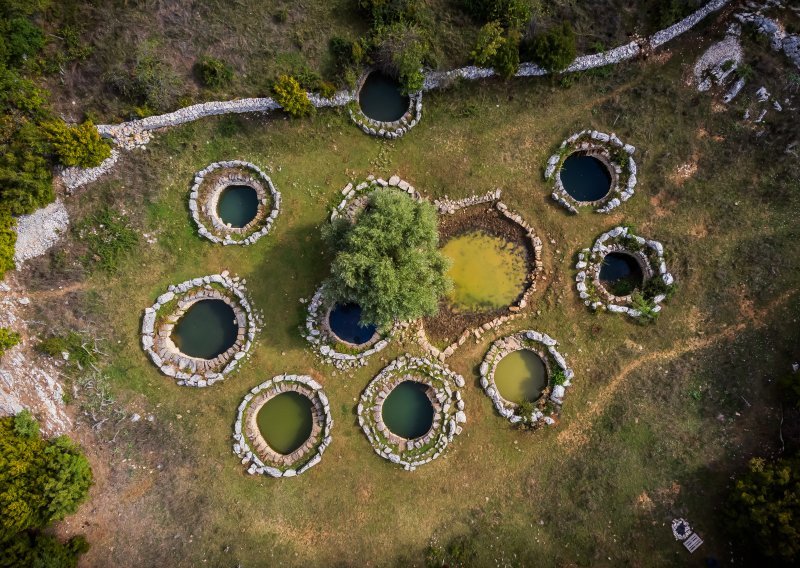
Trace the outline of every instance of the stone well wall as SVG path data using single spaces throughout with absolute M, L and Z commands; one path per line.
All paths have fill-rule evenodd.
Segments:
M 413 357 L 406 354 L 389 364 L 371 381 L 362 394 L 357 410 L 359 424 L 378 455 L 411 471 L 438 458 L 448 445 L 461 431 L 466 419 L 464 404 L 460 390 L 466 383 L 461 376 L 424 358 Z M 382 420 L 382 404 L 397 384 L 409 379 L 429 386 L 428 395 L 434 407 L 433 425 L 427 434 L 417 440 L 407 440 L 389 431 Z
M 284 374 L 275 377 L 253 388 L 244 398 L 239 407 L 234 429 L 234 453 L 241 458 L 242 464 L 248 466 L 247 472 L 252 475 L 261 474 L 277 477 L 293 477 L 301 474 L 320 462 L 323 454 L 331 442 L 331 432 L 333 425 L 329 402 L 319 383 L 309 376 Z M 282 393 L 293 391 L 308 398 L 312 404 L 312 431 L 306 442 L 299 448 L 290 454 L 284 455 L 272 449 L 262 435 L 256 423 L 258 412 L 268 401 Z
M 581 300 L 593 310 L 605 310 L 615 313 L 624 313 L 637 319 L 643 315 L 640 311 L 631 307 L 633 296 L 618 297 L 609 292 L 598 279 L 604 257 L 611 252 L 625 252 L 636 258 L 643 270 L 645 282 L 653 278 L 660 278 L 667 287 L 673 286 L 674 280 L 673 275 L 667 270 L 663 246 L 660 242 L 643 238 L 634 234 L 626 227 L 619 226 L 599 236 L 591 249 L 585 249 L 578 254 L 576 284 Z M 666 298 L 666 294 L 660 294 L 650 298 L 645 298 L 650 304 L 654 313 L 660 312 L 662 303 Z
M 571 136 L 562 142 L 558 151 L 549 158 L 544 174 L 545 180 L 554 182 L 552 198 L 570 212 L 577 214 L 579 207 L 593 207 L 596 212 L 608 213 L 632 197 L 636 186 L 638 169 L 633 156 L 636 147 L 624 143 L 614 133 L 608 134 L 593 130 L 584 130 Z M 609 192 L 602 199 L 591 202 L 578 201 L 568 194 L 562 183 L 560 172 L 566 159 L 575 152 L 598 158 L 606 166 L 611 176 L 611 186 Z
M 232 372 L 247 355 L 258 330 L 257 323 L 258 317 L 254 312 L 246 295 L 244 280 L 229 276 L 228 271 L 217 274 L 195 278 L 176 285 L 170 285 L 167 291 L 159 297 L 153 305 L 145 310 L 142 322 L 141 339 L 143 349 L 162 373 L 176 379 L 179 385 L 202 387 L 210 386 Z M 235 344 L 224 353 L 213 359 L 202 359 L 189 356 L 181 352 L 170 339 L 174 326 L 193 304 L 204 299 L 215 299 L 224 301 L 233 309 L 237 322 L 238 332 Z
M 367 116 L 361 109 L 359 102 L 359 96 L 364 83 L 369 75 L 375 69 L 370 69 L 359 78 L 353 99 L 348 110 L 351 120 L 357 124 L 365 134 L 391 139 L 400 138 L 412 128 L 418 124 L 422 116 L 422 91 L 409 95 L 409 106 L 405 114 L 399 120 L 388 122 L 375 120 Z
M 396 175 L 392 175 L 388 181 L 369 174 L 366 180 L 357 184 L 349 183 L 341 190 L 342 200 L 331 210 L 330 221 L 343 217 L 353 221 L 358 213 L 365 208 L 370 194 L 377 189 L 387 187 L 397 189 L 406 193 L 415 200 L 421 200 L 422 198 L 418 191 L 410 184 Z
M 189 197 L 189 208 L 193 219 L 197 225 L 199 234 L 213 242 L 225 245 L 250 245 L 268 233 L 279 213 L 281 204 L 281 195 L 269 177 L 257 166 L 246 161 L 234 160 L 213 163 L 195 174 Z M 241 228 L 234 228 L 227 224 L 218 216 L 217 207 L 219 198 L 224 190 L 231 185 L 245 185 L 253 188 L 258 196 L 259 204 L 255 218 L 246 226 Z
M 556 348 L 557 342 L 548 335 L 532 330 L 525 330 L 495 341 L 490 347 L 479 369 L 481 386 L 492 401 L 498 413 L 513 424 L 524 423 L 533 427 L 555 424 L 562 405 L 566 390 L 570 385 L 575 373 L 569 368 L 564 358 Z M 496 386 L 494 374 L 501 360 L 511 353 L 519 350 L 530 350 L 536 352 L 544 361 L 549 379 L 541 397 L 534 404 L 534 409 L 531 415 L 523 415 L 519 405 L 503 398 Z M 556 368 L 563 373 L 563 382 L 557 383 L 553 380 Z

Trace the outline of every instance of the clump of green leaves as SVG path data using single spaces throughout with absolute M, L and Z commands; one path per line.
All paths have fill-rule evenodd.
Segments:
M 71 126 L 60 120 L 46 123 L 44 127 L 49 141 L 60 163 L 65 166 L 76 166 L 85 168 L 97 166 L 110 156 L 111 148 L 108 142 L 102 138 L 92 122 L 88 120 L 79 125 Z
M 363 319 L 386 330 L 398 320 L 407 321 L 438 313 L 439 299 L 452 287 L 446 273 L 449 262 L 439 251 L 436 211 L 429 203 L 416 201 L 396 190 L 385 189 L 372 192 L 367 207 L 352 224 L 344 218 L 326 226 L 323 236 L 335 253 L 330 276 L 325 287 L 327 298 L 333 302 L 354 302 L 361 306 Z
M 5 351 L 16 345 L 20 342 L 20 335 L 13 331 L 8 328 L 0 327 L 0 358 L 4 355 Z
M 566 381 L 566 375 L 563 369 L 557 367 L 551 374 L 550 380 L 553 385 L 563 385 Z
M 639 321 L 643 323 L 653 323 L 658 317 L 660 312 L 656 311 L 656 307 L 652 300 L 645 298 L 642 294 L 637 291 L 632 294 L 631 299 L 631 308 L 640 312 Z
M 115 273 L 122 259 L 137 246 L 139 239 L 138 233 L 130 226 L 127 217 L 110 208 L 106 207 L 87 217 L 74 227 L 79 240 L 86 244 L 87 251 L 83 258 L 84 265 L 88 268 L 97 268 L 109 273 Z
M 430 53 L 430 44 L 424 31 L 418 26 L 401 22 L 377 29 L 375 38 L 376 52 L 375 56 L 382 69 L 398 78 L 405 93 L 412 93 L 421 90 L 424 82 L 423 65 Z
M 487 65 L 492 61 L 499 50 L 505 42 L 503 35 L 503 28 L 500 22 L 496 20 L 484 25 L 479 32 L 475 48 L 471 53 L 472 60 L 477 65 Z
M 728 514 L 734 531 L 747 542 L 751 542 L 759 551 L 768 556 L 784 562 L 788 565 L 800 560 L 800 460 L 796 457 L 772 462 L 759 458 L 752 459 L 749 463 L 747 472 L 738 479 L 730 497 Z
M 553 72 L 560 72 L 567 68 L 577 55 L 576 37 L 570 22 L 565 21 L 559 26 L 555 26 L 545 33 L 535 36 L 529 46 L 529 53 L 532 60 L 547 70 Z
M 97 350 L 95 349 L 93 341 L 87 339 L 77 332 L 71 330 L 65 334 L 50 336 L 44 339 L 37 345 L 36 349 L 41 352 L 55 358 L 61 359 L 64 353 L 68 353 L 68 360 L 70 364 L 75 365 L 80 369 L 84 369 L 97 361 Z
M 277 103 L 289 114 L 294 117 L 300 117 L 312 114 L 316 110 L 311 103 L 306 92 L 301 86 L 298 80 L 293 77 L 286 75 L 281 75 L 273 86 L 273 92 Z
M 201 59 L 197 65 L 197 73 L 203 85 L 209 88 L 216 89 L 225 87 L 231 84 L 234 73 L 233 68 L 226 62 L 217 58 L 206 56 Z

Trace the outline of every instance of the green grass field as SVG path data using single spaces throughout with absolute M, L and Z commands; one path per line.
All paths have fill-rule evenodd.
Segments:
M 382 141 L 362 135 L 342 112 L 324 110 L 309 120 L 289 121 L 278 115 L 207 119 L 159 134 L 146 150 L 127 153 L 114 173 L 67 203 L 75 217 L 109 206 L 126 212 L 140 231 L 156 237 L 156 245 L 142 241 L 114 275 L 91 274 L 82 307 L 94 333 L 104 338 L 105 370 L 121 406 L 155 420 L 127 424 L 118 437 L 91 450 L 98 479 L 91 502 L 61 527 L 66 532 L 85 532 L 92 546 L 84 565 L 145 566 L 334 566 L 421 565 L 444 553 L 452 565 L 501 566 L 698 566 L 704 554 L 728 561 L 733 553 L 722 529 L 722 502 L 729 479 L 754 452 L 762 454 L 777 446 L 778 415 L 768 384 L 797 350 L 800 280 L 798 162 L 784 158 L 785 128 L 780 122 L 797 116 L 770 114 L 768 135 L 761 137 L 741 122 L 739 108 L 716 113 L 712 97 L 684 84 L 701 47 L 696 41 L 710 26 L 672 47 L 670 56 L 624 65 L 606 73 L 578 76 L 568 89 L 546 79 L 467 84 L 424 96 L 424 120 L 401 141 Z M 356 400 L 372 376 L 396 355 L 419 347 L 394 343 L 362 370 L 338 373 L 316 361 L 298 329 L 306 314 L 300 298 L 309 298 L 327 273 L 329 258 L 321 246 L 320 227 L 340 188 L 371 173 L 383 177 L 398 174 L 430 198 L 468 196 L 501 187 L 504 201 L 527 219 L 544 241 L 545 274 L 525 318 L 463 346 L 446 364 L 465 376 L 466 428 L 443 457 L 411 474 L 376 456 L 355 421 Z M 178 387 L 149 363 L 137 342 L 141 313 L 171 283 L 226 269 L 246 278 L 250 295 L 266 321 L 249 361 L 224 383 L 198 390 Z M 319 465 L 297 479 L 281 480 L 248 476 L 230 448 L 236 407 L 249 388 L 282 372 L 311 374 L 325 386 L 335 419 L 332 444 Z M 611 314 L 591 314 L 578 299 L 574 284 L 575 255 L 602 232 L 622 222 L 665 244 L 679 289 L 655 325 L 643 326 Z M 491 340 L 519 329 L 535 329 L 553 335 L 576 374 L 558 427 L 531 432 L 517 431 L 496 414 L 477 382 L 477 368 Z M 244 159 L 265 167 L 285 198 L 274 231 L 251 247 L 218 247 L 197 237 L 186 205 L 193 173 L 214 160 Z M 587 126 L 613 132 L 635 146 L 640 175 L 635 197 L 611 215 L 568 215 L 552 201 L 542 174 L 547 158 L 564 137 Z M 671 536 L 669 521 L 686 515 L 707 543 L 692 558 Z M 675 174 L 683 164 L 696 164 L 696 172 L 684 178 Z M 780 77 L 758 76 L 780 94 Z

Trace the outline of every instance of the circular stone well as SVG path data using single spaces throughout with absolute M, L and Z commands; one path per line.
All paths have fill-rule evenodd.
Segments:
M 378 338 L 377 327 L 373 324 L 364 324 L 361 320 L 362 309 L 358 304 L 351 303 L 347 304 L 336 304 L 329 309 L 327 317 L 329 329 L 335 338 L 342 342 L 355 347 L 359 347 L 371 342 L 375 342 Z
M 189 206 L 193 219 L 197 225 L 199 234 L 213 242 L 225 245 L 250 245 L 269 232 L 279 212 L 281 201 L 281 196 L 268 176 L 257 166 L 248 162 L 236 160 L 214 163 L 196 173 L 190 195 Z
M 350 118 L 367 134 L 392 139 L 401 137 L 419 122 L 422 112 L 422 91 L 405 96 L 401 91 L 399 82 L 378 70 L 368 70 L 359 80 L 356 90 L 356 94 L 349 110 Z
M 466 419 L 460 388 L 464 386 L 464 379 L 451 371 L 424 358 L 413 357 L 407 354 L 393 361 L 372 380 L 363 392 L 357 408 L 359 424 L 378 455 L 411 471 L 437 458 L 460 431 Z
M 660 312 L 662 303 L 672 292 L 674 279 L 667 269 L 663 246 L 660 242 L 646 239 L 636 235 L 628 228 L 620 226 L 600 235 L 591 249 L 585 249 L 578 254 L 576 284 L 580 297 L 588 307 L 594 310 L 601 309 L 617 313 L 625 313 L 632 317 L 652 319 Z
M 608 134 L 592 130 L 584 130 L 571 136 L 562 142 L 557 153 L 549 158 L 544 174 L 545 180 L 554 182 L 552 198 L 569 211 L 576 214 L 579 207 L 593 207 L 596 212 L 606 213 L 614 209 L 632 197 L 637 183 L 637 166 L 632 156 L 635 151 L 634 147 L 624 143 L 614 134 Z
M 570 386 L 574 374 L 556 348 L 557 342 L 549 336 L 533 330 L 525 330 L 495 341 L 488 351 L 479 369 L 481 386 L 493 402 L 499 414 L 514 424 L 520 423 L 535 427 L 545 424 L 551 425 L 555 423 L 561 407 L 566 388 Z
M 158 297 L 154 305 L 145 310 L 142 323 L 142 346 L 153 362 L 165 375 L 175 378 L 179 385 L 204 387 L 215 383 L 234 370 L 250 349 L 257 330 L 256 317 L 248 300 L 242 280 L 224 273 L 195 278 L 176 285 L 170 285 L 165 293 Z
M 322 456 L 331 441 L 332 418 L 328 399 L 319 384 L 309 376 L 284 374 L 277 376 L 251 389 L 239 406 L 233 437 L 235 441 L 232 449 L 248 467 L 248 473 L 269 475 L 273 477 L 292 477 L 303 473 L 321 461 Z

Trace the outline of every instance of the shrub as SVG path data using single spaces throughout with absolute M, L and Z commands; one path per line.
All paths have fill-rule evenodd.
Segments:
M 563 385 L 566 381 L 566 375 L 563 369 L 558 367 L 551 373 L 551 382 L 555 385 Z
M 111 149 L 109 143 L 101 137 L 91 120 L 78 125 L 71 126 L 62 121 L 51 121 L 45 125 L 45 131 L 59 162 L 64 166 L 96 167 L 111 155 Z
M 20 342 L 20 335 L 17 333 L 9 329 L 4 327 L 0 327 L 0 358 L 4 355 L 5 351 L 16 345 Z
M 39 424 L 28 409 L 24 409 L 14 417 L 14 431 L 16 435 L 25 438 L 36 438 L 39 434 Z
M 141 106 L 160 111 L 165 111 L 172 107 L 178 95 L 179 79 L 171 69 L 152 52 L 152 45 L 148 44 L 138 51 L 130 68 L 115 69 L 104 77 L 106 82 L 123 97 L 136 106 Z
M 753 459 L 749 462 L 748 471 L 738 479 L 730 497 L 728 514 L 734 531 L 746 542 L 750 542 L 763 554 L 790 564 L 800 559 L 800 458 L 795 458 L 769 462 L 759 458 Z
M 421 29 L 415 26 L 403 23 L 399 23 L 388 27 L 382 28 L 376 32 L 377 51 L 376 55 L 379 65 L 388 73 L 397 77 L 406 93 L 418 92 L 422 88 L 424 81 L 424 75 L 422 71 L 423 64 L 430 54 L 430 46 Z
M 644 297 L 638 292 L 634 292 L 631 297 L 631 308 L 632 308 L 640 312 L 639 322 L 644 323 L 653 323 L 658 317 L 660 312 L 655 311 L 655 305 L 649 300 Z
M 78 557 L 89 550 L 89 544 L 83 536 L 77 536 L 72 538 L 65 543 L 61 543 L 58 539 L 50 535 L 28 531 L 17 535 L 4 545 L 6 547 L 2 566 L 19 567 L 56 568 L 73 568 L 77 566 Z
M 528 0 L 462 0 L 462 7 L 472 18 L 479 22 L 488 22 L 494 20 L 500 21 L 506 28 L 520 30 L 529 23 L 532 18 L 535 4 L 538 10 L 540 2 Z
M 423 0 L 358 0 L 358 4 L 362 11 L 372 18 L 373 26 L 377 27 L 394 24 L 400 22 L 407 22 L 414 23 L 419 21 L 422 13 L 425 9 L 425 5 Z
M 281 75 L 272 88 L 277 103 L 289 114 L 294 117 L 300 117 L 309 115 L 313 113 L 315 109 L 308 98 L 307 94 L 301 87 L 299 82 L 294 78 L 287 75 Z
M 138 233 L 130 227 L 126 217 L 107 207 L 94 214 L 87 217 L 74 227 L 79 239 L 87 245 L 87 252 L 83 258 L 84 265 L 90 268 L 97 267 L 106 272 L 115 273 L 121 260 L 138 244 Z
M 564 70 L 575 59 L 577 52 L 575 35 L 571 25 L 565 21 L 559 26 L 554 27 L 546 33 L 535 37 L 531 46 L 531 55 L 534 61 L 551 72 L 558 72 Z
M 89 366 L 97 361 L 96 351 L 92 345 L 91 349 L 87 348 L 88 341 L 80 334 L 74 331 L 70 331 L 63 335 L 56 335 L 43 339 L 36 347 L 37 350 L 54 358 L 62 359 L 63 353 L 67 353 L 69 357 L 68 361 L 73 364 L 82 369 Z
M 519 47 L 521 38 L 521 34 L 515 30 L 510 30 L 507 35 L 504 42 L 499 49 L 494 59 L 494 69 L 498 74 L 507 79 L 513 76 L 519 68 L 520 59 L 519 56 Z
M 503 28 L 499 21 L 495 20 L 484 25 L 479 32 L 475 48 L 471 53 L 471 57 L 476 65 L 487 65 L 492 61 L 499 50 L 505 42 L 503 35 Z
M 328 300 L 338 302 L 355 302 L 361 306 L 364 320 L 386 329 L 397 320 L 406 321 L 437 313 L 439 298 L 448 291 L 451 284 L 445 275 L 449 261 L 438 251 L 438 235 L 436 211 L 430 203 L 416 201 L 397 190 L 376 190 L 370 196 L 368 205 L 353 225 L 343 218 L 325 228 L 324 237 L 335 253 L 330 276 L 325 287 Z
M 45 44 L 45 37 L 41 29 L 33 23 L 26 17 L 17 17 L 7 20 L 0 20 L 0 37 L 2 37 L 4 61 L 10 66 L 15 67 L 22 65 L 27 59 L 39 53 Z
M 21 436 L 16 429 L 17 417 L 0 418 L 0 510 L 3 514 L 0 518 L 0 541 L 7 540 L 25 529 L 42 527 L 52 521 L 60 520 L 77 509 L 78 505 L 85 500 L 92 481 L 92 473 L 88 462 L 74 443 L 64 436 L 45 441 L 38 433 L 32 436 L 28 425 Z
M 341 73 L 350 66 L 356 64 L 354 50 L 355 43 L 339 36 L 333 36 L 329 42 L 329 51 L 333 59 L 334 68 Z
M 197 63 L 197 72 L 202 83 L 206 87 L 215 89 L 227 86 L 232 82 L 234 72 L 232 67 L 223 60 L 211 57 L 204 57 Z
M 2 218 L 2 212 L 18 215 L 30 213 L 36 209 L 53 201 L 55 196 L 53 190 L 51 168 L 44 156 L 48 153 L 49 149 L 43 130 L 30 121 L 23 121 L 20 127 L 13 133 L 11 141 L 5 145 L 0 153 L 0 226 L 0 242 L 3 233 L 11 228 L 9 221 Z

